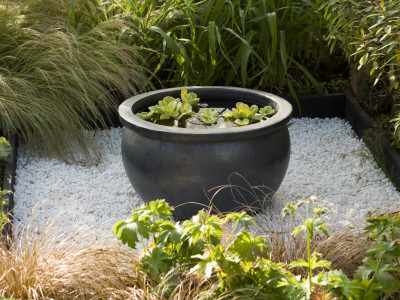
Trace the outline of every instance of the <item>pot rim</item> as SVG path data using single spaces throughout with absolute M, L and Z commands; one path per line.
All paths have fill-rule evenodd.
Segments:
M 292 105 L 284 99 L 278 96 L 262 91 L 236 87 L 216 86 L 187 86 L 188 92 L 193 92 L 197 94 L 201 101 L 208 98 L 222 98 L 236 102 L 241 101 L 249 103 L 253 102 L 260 105 L 268 105 L 268 103 L 273 102 L 277 111 L 275 115 L 268 119 L 260 122 L 248 125 L 229 128 L 212 128 L 198 129 L 188 128 L 172 127 L 151 123 L 136 116 L 135 113 L 142 109 L 154 104 L 165 97 L 174 94 L 180 93 L 181 87 L 164 89 L 148 92 L 134 96 L 126 100 L 120 105 L 118 110 L 121 122 L 125 127 L 146 137 L 170 141 L 183 142 L 219 142 L 232 141 L 247 138 L 251 138 L 266 134 L 270 132 L 275 131 L 286 125 L 290 120 L 292 112 Z

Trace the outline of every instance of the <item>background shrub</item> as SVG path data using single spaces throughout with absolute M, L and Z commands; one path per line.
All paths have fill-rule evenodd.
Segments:
M 324 48 L 321 37 L 325 29 L 323 17 L 316 11 L 322 1 L 313 2 L 298 0 L 285 0 L 277 1 L 259 0 L 246 2 L 237 0 L 223 1 L 212 0 L 194 1 L 137 1 L 134 6 L 132 1 L 120 1 L 88 1 L 84 8 L 77 3 L 70 8 L 70 24 L 84 34 L 102 22 L 117 18 L 127 20 L 135 34 L 122 40 L 128 44 L 141 47 L 144 58 L 145 67 L 152 72 L 154 86 L 213 85 L 232 85 L 280 91 L 285 88 L 294 93 L 293 84 L 298 84 L 299 78 L 294 76 L 300 73 L 305 75 L 318 92 L 323 92 L 322 88 L 301 63 L 312 54 L 311 47 Z
M 369 70 L 370 75 L 375 77 L 375 85 L 382 78 L 388 79 L 390 83 L 390 89 L 399 87 L 400 71 L 400 28 L 399 19 L 400 1 L 366 1 L 334 0 L 332 1 L 326 1 L 321 7 L 324 11 L 325 18 L 328 22 L 329 35 L 327 37 L 332 51 L 337 43 L 343 48 L 348 58 L 358 62 L 360 68 L 364 66 Z

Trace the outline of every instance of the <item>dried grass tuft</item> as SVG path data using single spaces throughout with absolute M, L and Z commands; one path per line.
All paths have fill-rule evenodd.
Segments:
M 125 299 L 126 294 L 134 287 L 142 289 L 142 280 L 144 275 L 133 268 L 138 262 L 137 254 L 128 249 L 113 245 L 87 244 L 78 244 L 77 240 L 86 237 L 78 232 L 67 236 L 61 232 L 55 232 L 48 227 L 41 235 L 37 236 L 30 230 L 23 234 L 23 239 L 19 242 L 15 242 L 10 236 L 0 244 L 0 295 L 21 299 Z

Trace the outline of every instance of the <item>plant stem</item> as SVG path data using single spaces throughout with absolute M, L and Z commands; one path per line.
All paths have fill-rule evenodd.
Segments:
M 312 282 L 311 255 L 311 244 L 312 234 L 310 230 L 309 226 L 306 226 L 307 232 L 307 245 L 308 263 L 308 278 L 309 284 L 310 294 L 311 296 L 312 288 Z M 308 202 L 306 202 L 306 206 L 307 220 L 309 219 L 309 211 Z
M 311 260 L 311 234 L 308 228 L 307 231 L 307 241 L 308 259 L 308 279 L 309 281 L 310 295 L 312 291 L 312 277 Z
M 226 238 L 226 243 L 228 243 L 232 235 L 236 230 L 237 226 L 238 228 L 239 222 L 232 230 L 229 235 L 227 239 Z
M 144 237 L 140 236 L 142 245 L 144 252 L 146 252 L 146 249 L 143 238 Z

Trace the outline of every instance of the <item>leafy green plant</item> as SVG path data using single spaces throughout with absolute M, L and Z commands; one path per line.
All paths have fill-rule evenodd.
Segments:
M 231 213 L 222 218 L 210 214 L 203 210 L 189 220 L 175 223 L 172 218 L 172 208 L 163 200 L 157 200 L 135 210 L 129 220 L 117 222 L 114 226 L 114 233 L 121 242 L 135 249 L 138 243 L 142 243 L 142 267 L 153 279 L 165 276 L 175 268 L 180 267 L 181 275 L 198 274 L 209 280 L 216 274 L 217 280 L 215 287 L 208 293 L 208 297 L 217 296 L 232 290 L 239 296 L 246 297 L 268 295 L 273 295 L 277 296 L 285 294 L 286 288 L 279 285 L 280 280 L 285 277 L 290 277 L 290 273 L 283 268 L 283 264 L 271 263 L 268 259 L 268 247 L 264 236 L 257 237 L 244 230 L 238 233 L 237 229 L 241 223 L 246 230 L 252 221 L 251 217 L 244 213 Z M 221 240 L 224 234 L 223 227 L 226 223 L 232 226 L 227 239 Z M 145 242 L 146 238 L 150 241 L 147 249 Z
M 182 88 L 181 91 L 181 98 L 183 103 L 187 103 L 191 105 L 196 105 L 200 100 L 195 93 L 192 92 L 188 93 L 187 88 Z
M 328 272 L 321 272 L 314 278 L 314 282 L 325 285 L 328 290 L 334 291 L 335 294 L 345 299 L 381 299 L 398 298 L 398 293 L 400 289 L 400 245 L 398 239 L 400 236 L 400 216 L 393 217 L 386 215 L 366 219 L 369 224 L 365 229 L 365 232 L 374 243 L 368 250 L 362 266 L 358 269 L 354 275 L 354 279 L 350 280 L 340 270 L 336 270 Z
M 399 114 L 390 120 L 389 122 L 394 123 L 394 128 L 393 126 L 394 131 L 393 133 L 394 135 L 398 134 L 398 130 L 400 125 L 400 112 Z
M 258 106 L 253 104 L 250 108 L 248 105 L 241 102 L 236 103 L 236 108 L 233 108 L 231 112 L 227 112 L 223 115 L 226 120 L 231 120 L 237 125 L 242 126 L 247 125 L 251 123 L 257 122 L 261 120 L 261 115 L 257 114 L 258 110 Z
M 140 112 L 135 115 L 140 118 L 152 122 L 160 124 L 172 126 L 175 125 L 175 120 L 179 125 L 184 126 L 186 119 L 194 115 L 195 114 L 192 109 L 192 105 L 196 106 L 199 100 L 199 99 L 195 93 L 187 93 L 187 88 L 181 88 L 181 98 L 175 98 L 168 96 L 158 102 L 158 104 L 154 106 L 150 106 L 148 112 Z
M 276 113 L 276 109 L 274 109 L 270 106 L 265 106 L 260 109 L 260 113 L 266 117 L 270 117 L 272 116 Z
M 181 88 L 181 99 L 168 96 L 158 102 L 158 105 L 150 106 L 148 111 L 136 113 L 136 116 L 142 119 L 159 124 L 173 126 L 177 120 L 178 126 L 185 127 L 185 122 L 189 117 L 193 116 L 206 125 L 212 125 L 216 123 L 218 119 L 219 112 L 210 108 L 199 109 L 198 104 L 200 100 L 195 93 L 188 93 L 186 88 Z M 270 106 L 266 106 L 260 109 L 260 113 L 257 105 L 252 105 L 251 107 L 239 101 L 234 108 L 230 111 L 226 112 L 223 116 L 227 122 L 234 122 L 235 125 L 242 126 L 248 125 L 252 123 L 258 122 L 269 117 L 273 116 L 277 111 Z M 173 122 L 164 122 L 166 121 L 171 121 Z
M 218 119 L 218 112 L 210 108 L 205 108 L 201 110 L 199 115 L 200 119 L 203 123 L 207 125 L 211 125 L 216 123 Z
M 0 190 L 0 234 L 2 233 L 4 226 L 4 224 L 8 223 L 9 221 L 8 217 L 5 212 L 8 205 L 8 200 L 4 198 L 4 195 L 9 194 L 12 192 L 8 190 Z M 12 148 L 8 140 L 4 137 L 0 137 L 0 160 L 6 160 L 8 156 L 12 152 Z
M 313 272 L 316 268 L 330 268 L 330 262 L 320 259 L 321 255 L 315 252 L 311 253 L 311 241 L 315 233 L 320 232 L 328 236 L 327 229 L 327 224 L 320 219 L 320 216 L 326 212 L 326 209 L 320 206 L 312 209 L 314 214 L 311 218 L 309 215 L 309 205 L 315 202 L 316 198 L 317 197 L 313 196 L 304 201 L 300 201 L 296 204 L 288 204 L 282 212 L 284 216 L 297 215 L 301 220 L 303 224 L 297 226 L 292 234 L 296 237 L 299 233 L 303 231 L 307 233 L 307 261 L 301 259 L 291 262 L 290 266 L 291 268 L 300 267 L 304 267 L 308 269 L 307 290 L 308 295 L 310 296 L 313 290 L 312 276 Z M 303 205 L 305 205 L 306 217 L 304 217 L 297 210 Z
M 4 137 L 0 137 L 0 160 L 6 160 L 9 154 L 11 154 L 12 150 L 12 148 L 8 140 Z
M 8 216 L 6 215 L 5 211 L 8 205 L 9 204 L 7 199 L 4 198 L 4 195 L 9 194 L 12 192 L 8 190 L 0 190 L 0 234 L 1 234 L 4 228 L 4 225 L 9 222 Z
M 270 117 L 277 112 L 269 106 L 263 107 L 258 114 L 259 110 L 258 105 L 252 105 L 250 108 L 248 105 L 241 102 L 236 103 L 236 108 L 233 108 L 232 111 L 228 111 L 223 115 L 226 121 L 233 121 L 236 125 L 241 126 L 249 125 L 249 124 L 258 122 L 263 119 Z
M 360 293 L 362 297 L 378 297 L 382 294 L 392 296 L 394 292 L 400 290 L 400 245 L 398 241 L 400 237 L 400 215 L 394 217 L 388 216 L 380 216 L 371 218 L 366 221 L 371 224 L 366 227 L 366 232 L 369 236 L 376 244 L 367 251 L 363 266 L 357 271 L 354 282 L 362 284 L 364 289 Z
M 320 253 L 311 253 L 311 243 L 316 233 L 327 234 L 326 228 L 327 224 L 319 218 L 326 210 L 320 206 L 312 208 L 313 216 L 309 216 L 309 211 L 316 198 L 311 197 L 295 204 L 288 204 L 283 211 L 283 215 L 296 215 L 303 221 L 292 233 L 296 236 L 304 231 L 308 242 L 307 260 L 298 259 L 290 263 L 289 268 L 305 267 L 308 272 L 307 278 L 296 277 L 281 263 L 272 263 L 268 258 L 270 254 L 270 247 L 266 242 L 265 236 L 255 236 L 247 230 L 254 220 L 244 212 L 229 213 L 224 217 L 213 215 L 203 210 L 189 220 L 182 222 L 174 222 L 172 216 L 173 209 L 163 200 L 152 201 L 142 207 L 135 209 L 130 219 L 115 223 L 113 231 L 117 238 L 123 243 L 135 249 L 141 243 L 141 269 L 161 283 L 154 291 L 167 298 L 182 279 L 191 276 L 199 276 L 212 285 L 202 295 L 204 299 L 213 299 L 224 296 L 258 299 L 282 298 L 287 299 L 348 299 L 352 300 L 379 299 L 395 296 L 400 287 L 399 271 L 400 246 L 398 240 L 400 236 L 400 217 L 382 216 L 367 219 L 370 224 L 366 229 L 366 233 L 375 243 L 368 251 L 363 265 L 358 269 L 353 279 L 348 278 L 341 270 L 321 270 L 330 268 L 330 262 L 321 259 Z M 300 213 L 300 209 L 304 204 L 306 216 Z
M 375 77 L 374 85 L 381 79 L 385 78 L 389 80 L 391 89 L 399 87 L 400 71 L 400 43 L 399 34 L 400 26 L 398 20 L 398 12 L 400 8 L 400 1 L 373 1 L 334 0 L 325 2 L 320 6 L 320 10 L 324 11 L 324 16 L 328 23 L 329 34 L 327 38 L 332 51 L 338 42 L 344 50 L 348 58 L 358 61 L 359 68 L 364 66 L 370 70 L 370 75 Z

